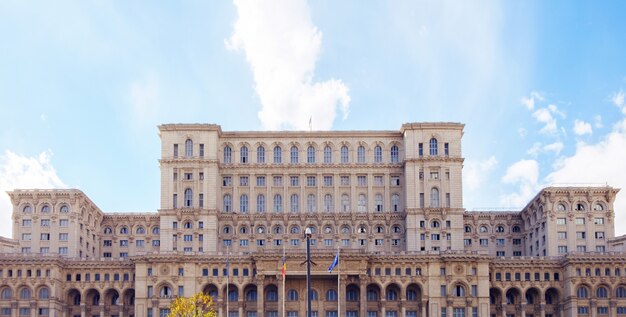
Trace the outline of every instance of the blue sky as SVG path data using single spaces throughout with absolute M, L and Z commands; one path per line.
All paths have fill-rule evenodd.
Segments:
M 159 141 L 156 124 L 176 122 L 204 122 L 220 124 L 224 130 L 301 129 L 308 127 L 308 117 L 313 117 L 313 129 L 354 130 L 396 130 L 406 121 L 450 121 L 466 123 L 464 139 L 464 201 L 467 209 L 490 207 L 522 207 L 541 187 L 555 183 L 594 183 L 626 188 L 626 105 L 623 98 L 626 87 L 626 33 L 625 4 L 619 1 L 598 3 L 565 1 L 396 1 L 392 2 L 328 1 L 295 1 L 186 1 L 181 3 L 145 1 L 42 2 L 0 1 L 0 185 L 0 189 L 69 187 L 81 189 L 105 211 L 155 211 L 159 201 Z M 0 210 L 0 235 L 10 236 L 10 204 L 7 196 L 1 195 Z M 616 200 L 617 234 L 626 233 L 626 192 Z

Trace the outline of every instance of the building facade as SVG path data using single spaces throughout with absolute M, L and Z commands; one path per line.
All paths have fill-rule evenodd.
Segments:
M 159 126 L 161 142 L 161 209 L 150 213 L 105 213 L 80 190 L 15 190 L 8 193 L 13 205 L 13 238 L 0 238 L 0 316 L 27 317 L 165 317 L 173 298 L 205 292 L 213 296 L 220 317 L 306 317 L 305 229 L 311 229 L 312 271 L 312 309 L 314 317 L 480 317 L 626 316 L 626 270 L 625 237 L 615 237 L 613 202 L 619 190 L 608 186 L 547 187 L 539 192 L 520 212 L 466 211 L 463 206 L 461 141 L 464 125 L 456 123 L 407 123 L 397 131 L 329 131 L 291 132 L 225 131 L 213 124 L 168 124 Z M 339 251 L 339 266 L 330 273 L 326 270 Z M 287 270 L 283 279 L 283 253 Z

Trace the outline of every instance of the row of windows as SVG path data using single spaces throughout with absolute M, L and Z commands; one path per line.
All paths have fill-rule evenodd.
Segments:
M 354 228 L 356 232 L 361 234 L 368 233 L 368 225 L 360 225 Z M 348 225 L 344 225 L 340 227 L 339 232 L 343 234 L 348 234 L 353 233 L 351 227 Z M 279 225 L 273 226 L 271 232 L 275 234 L 283 234 L 283 226 Z M 391 227 L 391 233 L 403 233 L 402 226 L 397 224 L 392 226 Z M 301 229 L 299 226 L 295 225 L 289 228 L 289 233 L 294 234 L 301 234 Z M 381 225 L 377 225 L 372 228 L 373 232 L 378 233 L 385 233 L 385 227 Z M 227 225 L 222 228 L 222 233 L 227 234 L 233 234 L 235 233 L 232 227 Z M 334 231 L 333 225 L 328 225 L 323 227 L 323 233 L 328 234 L 332 234 Z M 252 233 L 250 229 L 246 226 L 242 226 L 238 229 L 239 234 L 245 234 Z M 264 226 L 257 226 L 254 231 L 258 234 L 263 234 L 267 232 Z M 306 228 L 309 228 L 312 234 L 317 234 L 317 226 L 310 226 Z
M 352 239 L 337 239 L 337 246 L 334 239 L 323 239 L 322 244 L 319 246 L 325 248 L 338 246 L 345 247 L 350 247 Z M 375 238 L 377 239 L 373 239 L 374 246 L 379 247 L 385 246 L 385 241 L 388 241 L 392 247 L 401 247 L 402 239 L 398 238 L 390 239 Z M 301 237 L 296 239 L 291 239 L 287 240 L 279 239 L 275 239 L 271 241 L 275 247 L 279 247 L 284 245 L 288 242 L 290 246 L 298 247 L 302 241 Z M 357 247 L 362 247 L 367 246 L 370 239 L 365 237 L 363 238 L 353 240 L 355 241 Z M 238 239 L 240 248 L 249 246 L 250 241 L 247 239 Z M 256 239 L 256 246 L 262 247 L 266 246 L 266 242 L 270 242 L 269 240 L 263 239 Z M 233 239 L 223 239 L 222 242 L 224 247 L 233 246 Z M 312 247 L 317 247 L 317 239 L 313 238 L 309 240 Z M 185 252 L 191 252 L 192 248 L 186 248 Z M 201 247 L 199 252 L 202 252 Z
M 317 164 L 317 149 L 313 146 L 309 146 L 306 151 L 306 164 Z M 250 162 L 248 146 L 242 146 L 239 151 L 239 163 L 245 164 Z M 331 164 L 334 162 L 333 157 L 333 151 L 330 146 L 326 146 L 323 151 L 323 164 Z M 275 146 L 273 150 L 273 164 L 281 164 L 283 159 L 283 151 L 281 146 Z M 299 163 L 299 148 L 295 145 L 290 148 L 289 155 L 289 163 L 294 164 Z M 262 164 L 266 162 L 266 151 L 264 146 L 258 146 L 256 153 L 256 163 Z M 389 162 L 394 163 L 399 163 L 399 148 L 396 144 L 390 147 L 390 155 Z M 373 163 L 383 163 L 383 148 L 378 145 L 374 147 L 374 152 Z M 233 162 L 232 157 L 233 149 L 229 146 L 225 146 L 223 150 L 223 162 L 228 164 Z M 340 150 L 340 163 L 345 164 L 350 162 L 348 146 L 342 146 Z M 358 146 L 356 163 L 367 163 L 366 156 L 366 150 L 364 146 Z
M 498 225 L 494 227 L 493 232 L 498 233 L 505 233 L 506 231 L 506 226 L 504 225 Z M 490 232 L 490 226 L 488 225 L 480 225 L 478 231 L 478 232 L 482 233 L 486 233 Z M 516 233 L 522 232 L 521 231 L 521 227 L 516 225 L 511 228 L 511 232 Z M 464 228 L 465 233 L 472 233 L 473 229 L 471 225 L 466 225 Z
M 603 217 L 595 217 L 594 220 L 594 224 L 599 225 L 604 225 L 605 221 Z M 577 225 L 584 225 L 586 222 L 585 218 L 575 218 L 573 222 Z M 566 225 L 567 223 L 567 218 L 557 218 L 556 220 L 556 224 L 559 225 Z
M 43 227 L 50 227 L 51 225 L 51 220 L 49 219 L 40 219 L 40 226 Z M 32 227 L 32 219 L 22 219 L 22 227 Z M 69 225 L 69 220 L 67 219 L 60 219 L 59 222 L 59 227 L 68 227 Z
M 604 271 L 604 276 L 611 276 L 611 268 L 605 268 L 603 272 L 603 270 L 599 268 L 595 268 L 594 272 L 594 276 L 603 276 L 602 274 Z M 584 269 L 585 276 L 592 276 L 592 270 L 591 268 L 588 268 Z M 581 268 L 576 268 L 576 275 L 579 276 L 583 276 L 583 269 Z M 614 275 L 617 276 L 621 276 L 621 269 L 619 268 L 615 268 L 614 271 Z
M 113 281 L 130 281 L 131 273 L 125 273 L 121 274 L 117 273 L 112 274 L 108 273 L 103 273 L 103 281 L 110 281 L 113 275 Z M 66 281 L 82 281 L 83 275 L 79 273 L 73 275 L 68 273 L 66 276 Z M 84 281 L 91 281 L 92 273 L 84 273 Z M 93 273 L 94 281 L 101 281 L 101 273 Z M 136 275 L 132 274 L 133 281 Z
M 610 293 L 608 287 L 604 286 L 597 286 L 595 293 L 596 298 L 608 298 Z M 578 298 L 589 298 L 590 294 L 590 287 L 582 285 L 578 287 L 576 293 Z M 615 298 L 626 298 L 626 287 L 622 286 L 618 286 L 615 290 Z
M 52 208 L 49 204 L 45 204 L 40 208 L 40 212 L 46 214 L 44 213 L 48 213 L 52 212 Z M 33 208 L 29 203 L 22 208 L 23 213 L 31 213 L 33 212 Z M 67 213 L 69 212 L 69 208 L 68 206 L 64 204 L 59 208 L 59 212 L 62 213 Z
M 23 300 L 27 300 L 31 299 L 32 293 L 31 288 L 24 286 L 17 290 L 19 291 L 17 293 L 19 299 Z M 13 295 L 11 287 L 3 287 L 0 291 L 0 300 L 9 300 L 13 299 Z M 43 286 L 38 289 L 37 295 L 38 295 L 37 299 L 50 299 L 50 291 L 47 286 Z
M 119 234 L 130 234 L 130 229 L 126 226 L 121 226 L 118 231 Z M 139 226 L 135 228 L 135 234 L 144 234 L 146 233 L 146 229 L 142 226 Z M 109 235 L 109 234 L 113 234 L 113 230 L 111 227 L 107 226 L 103 228 L 103 233 Z M 160 234 L 160 230 L 158 226 L 154 226 L 151 231 L 153 235 L 157 235 Z
M 307 187 L 316 187 L 320 184 L 324 187 L 333 187 L 335 182 L 333 175 L 323 175 L 321 184 L 319 183 L 316 175 L 307 175 L 303 184 Z M 300 176 L 296 175 L 290 175 L 288 179 L 289 181 L 288 186 L 293 187 L 301 187 Z M 367 175 L 356 175 L 357 186 L 361 187 L 365 187 L 369 185 Z M 283 176 L 279 175 L 274 175 L 272 181 L 272 187 L 283 187 Z M 339 175 L 339 185 L 343 187 L 346 186 L 350 186 L 350 175 Z M 222 177 L 222 187 L 233 187 L 233 180 L 232 176 L 227 175 Z M 373 175 L 373 186 L 384 186 L 384 175 Z M 249 176 L 243 175 L 239 177 L 239 186 L 244 187 L 250 186 Z M 262 175 L 260 176 L 256 176 L 256 187 L 266 187 L 266 176 Z M 400 186 L 400 175 L 390 175 L 390 186 Z
M 579 202 L 572 205 L 574 211 L 584 211 L 588 208 L 586 208 L 586 203 L 583 202 Z M 557 211 L 566 211 L 568 210 L 567 205 L 566 203 L 561 202 L 557 204 Z M 594 212 L 595 211 L 601 211 L 605 210 L 604 204 L 600 203 L 595 203 L 593 207 Z
M 504 275 L 504 281 L 511 281 L 513 276 L 515 281 L 521 281 L 522 277 L 522 273 L 518 272 L 514 273 L 506 272 Z M 543 281 L 551 281 L 551 273 L 547 272 L 544 272 L 543 277 Z M 502 272 L 495 272 L 495 281 L 502 281 Z M 531 281 L 531 272 L 524 272 L 524 281 Z M 541 272 L 534 272 L 534 281 L 541 281 Z M 554 273 L 552 277 L 554 281 L 558 281 L 560 277 L 559 273 Z M 490 281 L 492 276 L 490 272 Z
M 306 201 L 306 212 L 317 212 L 317 198 L 315 194 L 308 194 Z M 323 199 L 323 207 L 322 211 L 327 212 L 332 212 L 335 210 L 334 205 L 334 200 L 332 194 L 326 194 Z M 289 212 L 300 212 L 300 199 L 298 194 L 291 194 L 289 202 Z M 239 200 L 239 212 L 250 212 L 248 194 L 241 194 Z M 264 194 L 258 194 L 256 200 L 256 212 L 262 213 L 266 211 L 266 199 Z M 275 194 L 273 198 L 273 212 L 283 212 L 283 199 L 281 194 Z M 348 194 L 341 195 L 341 202 L 340 210 L 343 212 L 351 212 L 351 200 Z M 365 212 L 368 210 L 367 205 L 367 198 L 365 194 L 359 194 L 357 202 L 357 212 Z M 223 212 L 229 212 L 233 211 L 233 203 L 231 195 L 227 194 L 223 196 Z M 382 194 L 376 194 L 374 201 L 374 211 L 379 212 L 384 212 L 384 203 Z M 394 193 L 391 197 L 391 211 L 400 212 L 400 196 Z

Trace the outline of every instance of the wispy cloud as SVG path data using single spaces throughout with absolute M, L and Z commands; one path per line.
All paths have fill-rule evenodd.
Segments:
M 349 112 L 350 97 L 348 93 L 348 87 L 340 80 L 335 79 L 319 82 L 314 82 L 315 64 L 319 58 L 322 39 L 322 34 L 312 22 L 308 6 L 304 0 L 260 1 L 235 0 L 238 16 L 231 38 L 226 41 L 227 48 L 244 52 L 253 74 L 256 92 L 263 107 L 258 114 L 264 128 L 273 130 L 285 128 L 303 130 L 308 129 L 310 118 L 314 129 L 326 130 L 331 128 L 337 114 L 337 107 L 345 120 Z
M 37 157 L 22 156 L 11 151 L 7 150 L 0 156 L 0 236 L 11 237 L 11 225 L 12 205 L 5 191 L 10 191 L 16 189 L 30 189 L 34 188 L 39 189 L 67 187 L 59 178 L 51 162 L 51 157 L 52 153 L 48 151 L 40 153 Z
M 543 96 L 539 93 L 535 91 L 531 92 L 530 96 L 521 98 L 521 103 L 529 110 L 534 110 L 535 106 L 535 101 L 542 101 L 544 100 Z
M 576 119 L 574 123 L 574 125 L 573 130 L 576 135 L 579 135 L 592 134 L 592 127 L 590 123 L 585 122 L 581 120 Z

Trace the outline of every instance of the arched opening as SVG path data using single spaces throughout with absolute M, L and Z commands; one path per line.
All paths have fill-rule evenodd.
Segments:
M 533 287 L 526 290 L 525 295 L 526 311 L 526 315 L 532 315 L 534 311 L 535 311 L 540 308 L 541 302 L 541 294 L 540 290 L 534 287 Z
M 246 286 L 245 286 L 243 295 L 244 297 L 244 311 L 245 309 L 244 315 L 249 316 L 248 312 L 256 312 L 257 310 L 258 295 L 257 286 L 254 284 L 250 284 Z
M 218 296 L 218 289 L 216 285 L 212 284 L 207 284 L 203 289 L 203 293 L 208 295 L 212 298 L 214 303 L 217 303 L 219 299 Z
M 410 315 L 417 316 L 421 316 L 422 308 L 422 288 L 417 284 L 413 283 L 406 286 L 405 297 L 405 305 L 408 317 L 410 311 Z
M 498 316 L 502 315 L 498 312 L 501 312 L 503 307 L 502 306 L 502 292 L 500 289 L 496 288 L 490 288 L 489 292 L 490 302 L 490 315 L 494 315 Z
M 80 293 L 77 289 L 73 288 L 67 292 L 65 303 L 67 305 L 68 315 L 69 316 L 74 316 L 79 315 L 81 314 L 81 310 L 80 306 L 82 298 L 81 294 Z
M 86 291 L 85 296 L 85 302 L 88 315 L 98 315 L 100 312 L 101 307 L 100 309 L 101 298 L 100 293 L 98 290 L 94 289 L 90 289 Z
M 505 305 L 506 314 L 515 314 L 517 309 L 517 305 L 520 305 L 522 302 L 521 293 L 519 289 L 515 288 L 511 288 L 506 291 L 505 296 Z
M 548 288 L 545 292 L 544 298 L 545 302 L 545 311 L 546 315 L 551 314 L 554 316 L 559 316 L 560 310 L 560 295 L 559 291 L 555 288 Z

